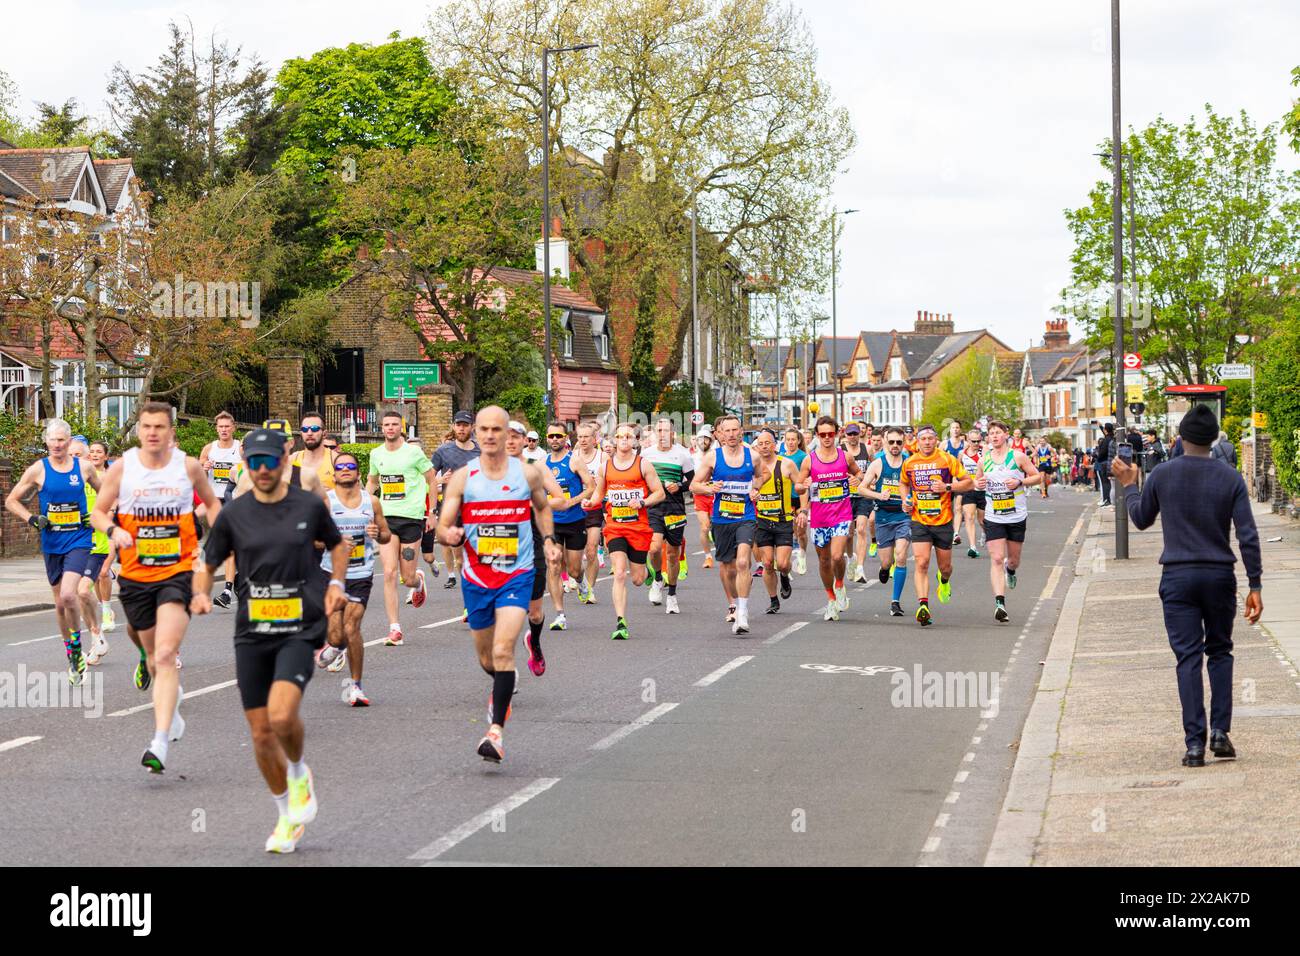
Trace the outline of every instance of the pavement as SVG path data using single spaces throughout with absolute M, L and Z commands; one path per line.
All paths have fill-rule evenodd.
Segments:
M 985 863 L 1012 866 L 1255 866 L 1300 864 L 1300 804 L 1294 797 L 1300 727 L 1300 527 L 1260 505 L 1254 506 L 1263 555 L 1263 618 L 1255 627 L 1239 616 L 1234 630 L 1234 709 L 1231 735 L 1239 758 L 1220 762 L 1208 754 L 1205 768 L 1180 767 L 1184 746 L 1172 651 L 1168 645 L 1157 591 L 1162 537 L 1159 524 L 1142 533 L 1130 527 L 1130 559 L 1114 560 L 1114 509 L 1093 510 L 1043 670 L 1043 675 L 1019 743 L 1015 769 Z M 1245 569 L 1237 563 L 1240 596 L 1246 593 Z
M 668 618 L 635 588 L 630 597 L 631 641 L 613 642 L 609 579 L 601 577 L 596 607 L 568 601 L 569 630 L 543 633 L 548 669 L 540 679 L 523 669 L 499 767 L 475 756 L 490 686 L 474 660 L 457 593 L 434 581 L 423 609 L 403 608 L 406 646 L 382 647 L 386 624 L 378 582 L 365 622 L 367 710 L 346 707 L 339 698 L 340 676 L 317 671 L 305 696 L 306 758 L 314 770 L 321 810 L 294 855 L 280 859 L 261 852 L 275 809 L 254 764 L 234 682 L 230 611 L 195 619 L 183 646 L 186 736 L 172 747 L 165 775 L 148 775 L 138 764 L 153 729 L 148 699 L 130 684 L 136 654 L 121 629 L 110 634 L 111 652 L 91 674 L 97 697 L 76 708 L 36 692 L 65 685 L 63 656 L 49 610 L 9 615 L 0 642 L 0 865 L 677 865 L 979 865 L 988 854 L 1045 654 L 1068 590 L 1091 496 L 1055 489 L 1051 499 L 1030 498 L 1030 530 L 1017 589 L 1008 593 L 1012 624 L 993 621 L 987 558 L 955 553 L 952 603 L 933 603 L 936 625 L 921 629 L 909 614 L 916 605 L 911 580 L 903 594 L 908 617 L 888 617 L 888 593 L 878 582 L 850 587 L 851 606 L 837 623 L 821 620 L 825 601 L 812 564 L 779 615 L 765 615 L 762 582 L 755 579 L 748 637 L 730 634 L 716 571 L 704 571 L 697 553 L 679 590 L 682 615 Z M 3 682 L 21 679 L 27 692 L 5 701 Z M 698 540 L 693 516 L 687 541 Z

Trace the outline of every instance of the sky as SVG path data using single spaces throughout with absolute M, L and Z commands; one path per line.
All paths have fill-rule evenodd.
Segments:
M 876 0 L 796 0 L 818 42 L 820 74 L 852 117 L 859 144 L 841 171 L 835 198 L 838 208 L 861 210 L 844 221 L 837 309 L 838 331 L 910 329 L 918 310 L 953 314 L 958 331 L 985 327 L 1012 349 L 1040 343 L 1049 310 L 1068 281 L 1071 245 L 1062 210 L 1084 204 L 1089 187 L 1105 174 L 1094 154 L 1112 129 L 1109 0 L 1002 0 L 994 5 L 947 0 L 912 5 Z M 194 4 L 133 0 L 47 0 L 5 10 L 14 37 L 43 35 L 58 24 L 57 57 L 48 43 L 7 42 L 0 46 L 0 66 L 18 86 L 23 107 L 75 97 L 87 112 L 103 116 L 105 78 L 116 61 L 137 72 L 149 66 L 165 46 L 168 21 L 191 18 L 200 36 L 213 30 L 271 64 L 349 42 L 382 42 L 391 31 L 421 36 L 433 5 L 415 0 L 208 0 Z M 1300 5 L 1291 0 L 1129 0 L 1123 4 L 1123 123 L 1141 128 L 1160 115 L 1179 124 L 1211 104 L 1220 114 L 1246 110 L 1260 127 L 1280 119 L 1299 92 L 1289 80 L 1300 59 Z M 1278 151 L 1285 168 L 1300 168 L 1300 160 L 1285 142 Z

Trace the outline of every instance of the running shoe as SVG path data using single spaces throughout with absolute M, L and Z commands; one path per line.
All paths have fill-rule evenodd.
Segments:
M 665 600 L 666 614 L 679 614 L 680 612 L 676 595 L 668 595 Z
M 878 545 L 876 541 L 872 540 L 869 545 L 868 553 L 869 557 L 873 557 L 877 556 L 878 550 Z
M 927 605 L 920 604 L 916 612 L 916 620 L 923 626 L 929 626 L 932 622 L 931 614 Z
M 111 632 L 115 630 L 117 625 L 115 617 L 115 613 L 109 604 L 105 604 L 102 609 L 101 624 L 101 630 L 104 632 Z
M 713 554 L 710 552 L 705 558 L 703 563 L 703 567 L 707 569 L 714 566 Z
M 412 605 L 413 599 L 413 590 L 408 590 L 405 597 L 404 602 L 407 606 Z
M 837 600 L 828 600 L 828 602 L 823 617 L 824 621 L 835 621 L 839 620 L 839 609 Z
M 859 565 L 851 556 L 846 559 L 846 580 L 851 581 L 855 580 L 856 569 Z
M 312 773 L 309 767 L 302 777 L 295 779 L 291 777 L 288 780 L 289 807 L 287 817 L 292 824 L 309 824 L 317 817 L 318 805 L 314 789 L 314 782 Z
M 687 576 L 689 568 L 687 558 L 683 555 L 679 562 L 679 579 L 685 579 Z
M 546 665 L 540 642 L 540 637 L 534 637 L 530 631 L 524 635 L 524 643 L 529 655 L 527 666 L 534 676 L 540 677 L 545 673 Z
M 384 642 L 385 646 L 403 646 L 403 635 L 399 624 L 390 625 L 390 630 Z
M 175 657 L 175 666 L 178 671 L 182 669 L 183 663 L 181 657 L 178 652 Z
M 836 587 L 838 609 L 841 611 L 849 609 L 849 599 L 846 586 Z
M 232 606 L 233 590 L 229 588 L 223 588 L 221 592 L 213 599 L 213 604 L 224 609 L 228 609 Z
M 959 532 L 954 532 L 953 543 L 955 545 L 959 545 L 962 543 L 961 536 Z
M 589 602 L 587 600 L 590 590 L 585 579 L 579 579 L 577 586 L 578 599 L 580 603 L 585 604 Z
M 940 602 L 946 604 L 950 602 L 952 592 L 951 579 L 945 583 L 939 576 L 937 591 L 937 595 Z
M 855 583 L 867 583 L 868 580 L 865 574 L 865 570 L 863 565 L 860 562 L 855 569 L 855 573 L 852 579 Z
M 1009 620 L 1009 616 L 1005 606 L 1001 603 L 995 603 L 995 620 L 999 622 L 1004 623 Z
M 152 684 L 152 678 L 148 670 L 146 661 L 141 658 L 136 665 L 133 676 L 134 683 L 136 688 L 141 691 L 147 691 Z
M 780 612 L 780 602 L 779 598 L 773 597 L 770 601 L 769 607 L 765 611 L 766 614 L 775 614 Z
M 792 586 L 789 574 L 780 574 L 780 599 L 787 600 L 791 597 L 792 591 Z
M 317 657 L 316 663 L 318 667 L 324 668 L 331 664 L 339 657 L 343 655 L 345 649 L 326 644 L 322 649 Z
M 732 627 L 733 634 L 749 633 L 749 625 L 747 612 L 738 611 Z
M 577 584 L 566 573 L 562 573 L 562 586 L 564 593 L 571 593 L 577 589 Z
M 728 611 L 725 617 L 725 621 L 728 623 L 734 623 L 736 616 L 736 607 L 733 605 L 729 605 Z
M 899 601 L 891 601 L 889 611 L 890 615 L 894 617 L 902 617 L 905 613 Z
M 980 552 L 974 547 L 972 546 L 968 548 L 967 554 L 969 558 L 975 559 L 980 557 Z
M 347 664 L 347 654 L 346 649 L 340 649 L 340 653 L 327 665 L 327 671 L 331 673 L 339 673 Z
M 456 588 L 456 577 L 455 573 L 449 571 L 448 578 L 443 587 L 448 590 Z
M 891 581 L 894 576 L 896 568 L 896 563 L 891 563 L 888 573 L 888 577 Z
M 426 585 L 424 573 L 422 569 L 417 569 L 417 587 L 411 591 L 411 602 L 413 606 L 417 608 L 422 607 L 425 602 L 426 594 Z
M 1013 589 L 1017 586 L 1017 582 L 1016 570 L 1005 569 L 1006 580 L 1008 588 Z
M 151 749 L 146 749 L 142 757 L 141 764 L 152 773 L 161 774 L 165 768 L 161 759 L 153 753 Z
M 562 631 L 567 630 L 567 620 L 564 612 L 559 612 L 549 627 L 551 631 Z
M 294 852 L 297 843 L 305 833 L 305 825 L 294 825 L 287 816 L 281 816 L 275 828 L 265 843 L 265 851 L 269 853 L 285 854 Z
M 625 640 L 629 639 L 629 633 L 627 624 L 624 618 L 619 617 L 614 631 L 611 636 L 613 640 Z
M 432 578 L 436 580 L 441 575 L 441 570 L 436 560 L 429 564 L 429 571 Z
M 588 590 L 586 603 L 590 605 L 594 605 L 598 604 L 594 587 L 589 587 Z
M 805 575 L 807 569 L 806 554 L 804 549 L 800 548 L 795 550 L 795 558 L 796 572 L 800 575 Z
M 78 686 L 83 682 L 84 668 L 78 668 L 79 654 L 76 660 L 70 654 L 68 662 L 68 680 L 70 685 L 74 686 Z
M 891 564 L 891 568 L 880 567 L 878 574 L 878 579 L 880 583 L 884 584 L 891 578 L 893 569 Z
M 657 580 L 650 585 L 648 596 L 649 603 L 656 606 L 662 605 L 663 585 Z
M 606 552 L 604 547 L 598 547 L 597 556 L 598 568 L 603 570 L 606 564 Z
M 108 643 L 101 633 L 93 635 L 92 644 L 90 650 L 86 656 L 86 661 L 88 665 L 98 665 L 107 654 L 109 650 Z
M 360 684 L 349 678 L 343 681 L 342 701 L 353 707 L 370 707 L 370 700 L 362 689 Z
M 500 763 L 504 755 L 501 735 L 499 731 L 489 729 L 478 745 L 476 752 L 485 760 L 496 763 Z

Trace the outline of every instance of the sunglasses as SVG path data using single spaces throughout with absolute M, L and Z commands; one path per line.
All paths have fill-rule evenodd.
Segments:
M 892 446 L 905 444 L 902 440 L 890 440 L 886 443 Z
M 323 446 L 328 450 L 338 450 L 339 446 L 336 444 L 327 444 Z
M 316 433 L 322 431 L 322 426 L 305 426 L 305 425 L 300 428 L 303 433 Z
M 564 439 L 568 436 L 564 433 L 548 433 L 547 438 L 550 439 Z
M 250 471 L 264 470 L 273 470 L 279 466 L 281 458 L 271 455 L 255 454 L 248 457 L 247 464 Z
M 356 462 L 339 462 L 334 465 L 335 470 L 357 471 L 359 467 Z
M 837 433 L 834 431 L 819 431 L 817 433 L 819 437 L 834 437 Z

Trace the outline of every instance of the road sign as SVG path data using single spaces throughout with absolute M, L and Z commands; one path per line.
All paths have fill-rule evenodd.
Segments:
M 1256 411 L 1253 416 L 1253 424 L 1255 428 L 1268 429 L 1268 416 L 1266 412 Z
M 704 415 L 700 410 L 696 410 L 691 413 L 691 423 L 696 426 L 703 424 L 704 420 Z
M 1248 364 L 1222 364 L 1215 366 L 1220 380 L 1249 380 L 1252 376 L 1252 366 Z
M 861 405 L 853 405 L 851 408 L 851 413 L 854 418 L 861 418 L 864 413 L 864 407 Z
M 1143 401 L 1143 388 L 1142 384 L 1125 383 L 1125 397 L 1126 403 L 1134 403 Z
M 384 400 L 396 400 L 403 398 L 413 401 L 416 397 L 418 388 L 423 385 L 440 383 L 441 379 L 440 363 L 434 362 L 403 361 L 382 361 L 382 383 Z
M 1140 353 L 1125 353 L 1123 357 L 1123 365 L 1126 370 L 1137 370 L 1142 368 L 1142 359 Z

